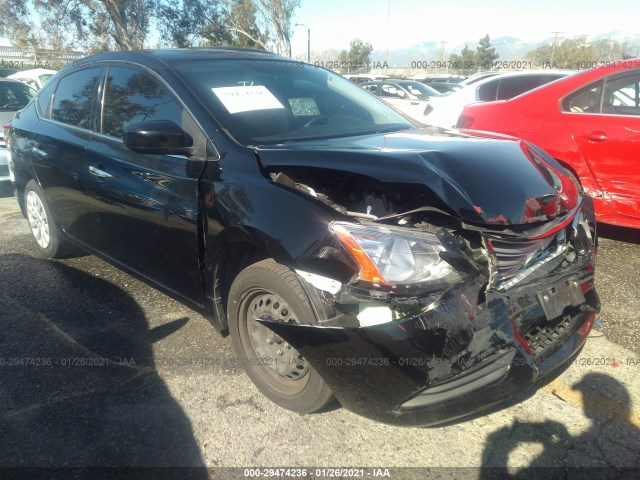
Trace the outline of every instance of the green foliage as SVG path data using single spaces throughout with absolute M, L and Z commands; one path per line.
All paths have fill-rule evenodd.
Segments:
M 205 45 L 225 45 L 237 47 L 260 48 L 267 48 L 269 41 L 269 35 L 267 27 L 263 22 L 258 23 L 258 8 L 253 0 L 231 0 L 221 12 L 208 23 L 202 33 Z
M 479 40 L 475 51 L 471 49 L 468 45 L 464 46 L 460 54 L 451 54 L 449 59 L 455 68 L 463 70 L 486 70 L 491 69 L 492 63 L 500 57 L 491 45 L 490 38 L 488 34 Z
M 450 60 L 454 65 L 463 66 L 459 68 L 473 69 L 477 67 L 478 59 L 477 53 L 465 45 L 462 50 L 460 54 L 451 53 L 449 61 Z
M 531 60 L 534 66 L 538 67 L 569 68 L 567 69 L 579 68 L 580 62 L 595 62 L 598 56 L 597 52 L 593 46 L 576 39 L 568 39 L 557 45 L 547 44 L 537 48 L 527 54 L 527 58 Z
M 207 23 L 203 32 L 204 44 L 209 45 L 227 45 L 243 47 L 261 48 L 285 55 L 290 55 L 291 20 L 295 9 L 299 6 L 300 0 L 227 0 L 220 3 L 220 14 Z
M 536 67 L 545 67 L 578 69 L 585 68 L 603 62 L 609 62 L 623 59 L 627 55 L 633 55 L 633 46 L 627 42 L 620 42 L 615 40 L 603 39 L 589 42 L 583 37 L 567 39 L 556 45 L 544 45 L 529 52 L 527 56 Z
M 339 73 L 365 73 L 369 72 L 371 63 L 371 55 L 373 48 L 370 43 L 365 43 L 359 39 L 355 39 L 350 42 L 350 51 L 342 50 L 337 58 L 341 68 Z
M 116 49 L 125 50 L 142 48 L 154 13 L 155 0 L 3 0 L 0 4 L 0 16 L 11 21 L 0 22 L 0 35 L 9 39 L 14 46 L 32 50 L 51 49 L 60 50 L 84 48 L 90 51 L 96 51 Z
M 182 48 L 198 46 L 201 42 L 208 25 L 219 21 L 222 14 L 217 4 L 206 0 L 184 0 L 180 1 L 170 0 L 158 0 L 157 7 L 157 24 L 163 45 Z
M 481 38 L 476 48 L 477 61 L 481 68 L 486 69 L 491 68 L 494 62 L 499 58 L 499 54 L 495 51 L 495 48 L 491 46 L 490 38 L 488 34 Z

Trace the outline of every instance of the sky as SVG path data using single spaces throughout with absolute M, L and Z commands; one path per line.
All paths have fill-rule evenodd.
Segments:
M 611 0 L 605 3 L 601 0 L 478 0 L 474 1 L 384 0 L 301 0 L 301 4 L 295 13 L 292 23 L 302 23 L 311 29 L 311 50 L 317 52 L 332 48 L 339 50 L 348 49 L 351 39 L 358 38 L 372 44 L 375 50 L 381 50 L 408 47 L 428 41 L 445 42 L 445 48 L 449 49 L 471 39 L 476 41 L 487 33 L 493 38 L 512 36 L 528 42 L 545 40 L 551 36 L 550 32 L 560 31 L 565 39 L 583 35 L 590 36 L 612 31 L 622 31 L 631 35 L 640 33 L 640 0 Z M 307 29 L 299 26 L 293 28 L 292 51 L 294 57 L 307 53 Z
M 307 53 L 307 28 L 311 29 L 311 50 L 317 53 L 332 48 L 337 50 L 348 49 L 351 40 L 357 38 L 372 44 L 375 50 L 381 50 L 409 47 L 429 41 L 445 42 L 445 49 L 451 49 L 466 41 L 476 41 L 487 33 L 493 38 L 512 36 L 527 42 L 540 41 L 550 38 L 551 32 L 560 31 L 565 39 L 583 35 L 590 36 L 613 31 L 621 31 L 632 35 L 640 33 L 640 0 L 611 0 L 607 2 L 600 0 L 444 0 L 301 0 L 301 5 L 295 12 L 292 24 L 300 23 L 306 26 L 293 26 L 292 51 L 294 57 Z M 0 38 L 0 45 L 8 45 L 7 41 Z

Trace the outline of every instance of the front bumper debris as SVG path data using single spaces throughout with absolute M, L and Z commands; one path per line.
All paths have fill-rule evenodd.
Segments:
M 299 351 L 331 388 L 343 406 L 356 413 L 385 423 L 407 426 L 428 426 L 459 418 L 515 398 L 534 390 L 539 383 L 548 381 L 561 373 L 579 352 L 594 323 L 600 304 L 594 285 L 595 248 L 585 248 L 584 239 L 574 235 L 572 250 L 576 255 L 547 262 L 521 281 L 513 283 L 505 292 L 503 278 L 491 284 L 481 275 L 467 276 L 464 282 L 448 289 L 429 307 L 394 321 L 368 326 L 339 326 L 286 324 L 264 318 L 259 320 Z M 549 293 L 562 290 L 562 285 L 568 285 L 563 293 L 553 300 L 553 306 L 543 305 Z M 591 223 L 593 214 L 588 201 L 584 211 Z

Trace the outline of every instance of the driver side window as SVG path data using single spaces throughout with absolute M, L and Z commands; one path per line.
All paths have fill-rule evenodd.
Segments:
M 183 128 L 183 109 L 170 92 L 154 78 L 142 71 L 126 67 L 109 67 L 105 83 L 103 110 L 100 132 L 106 135 L 118 138 L 122 138 L 123 129 L 128 125 L 151 120 L 170 120 Z

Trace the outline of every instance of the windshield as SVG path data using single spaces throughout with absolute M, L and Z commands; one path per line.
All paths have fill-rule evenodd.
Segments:
M 239 60 L 238 59 L 176 63 L 176 71 L 205 104 L 220 123 L 236 140 L 245 145 L 274 144 L 294 140 L 310 140 L 368 134 L 414 128 L 413 124 L 387 105 L 351 82 L 324 69 L 293 61 L 266 59 Z
M 32 88 L 18 81 L 0 81 L 0 111 L 16 111 L 25 107 L 36 93 Z

